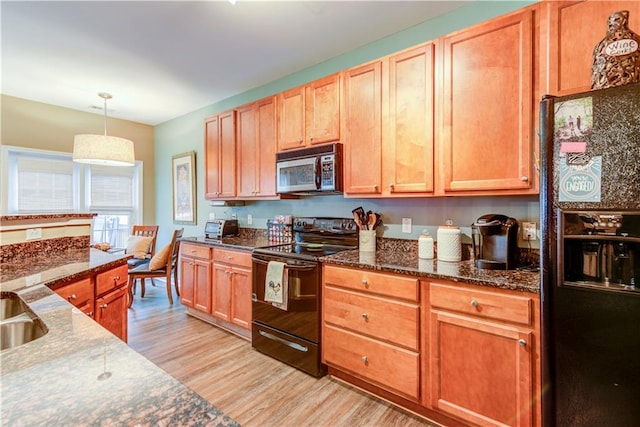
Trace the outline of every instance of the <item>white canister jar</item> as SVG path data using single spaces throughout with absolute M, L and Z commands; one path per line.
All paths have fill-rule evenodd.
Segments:
M 434 240 L 425 229 L 419 237 L 418 242 L 418 257 L 421 259 L 434 259 Z
M 438 260 L 454 262 L 461 261 L 462 257 L 461 234 L 459 227 L 451 226 L 439 226 L 437 233 L 437 256 Z

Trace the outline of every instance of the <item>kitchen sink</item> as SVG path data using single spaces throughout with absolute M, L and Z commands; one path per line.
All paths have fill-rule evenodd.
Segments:
M 17 294 L 10 292 L 2 292 L 0 296 L 0 350 L 10 349 L 25 344 L 43 336 L 48 332 L 48 328 L 19 297 Z

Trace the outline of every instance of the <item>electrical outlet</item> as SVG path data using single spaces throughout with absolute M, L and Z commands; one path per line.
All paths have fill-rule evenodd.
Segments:
M 247 223 L 248 225 L 252 225 L 253 223 L 253 218 L 252 214 L 248 214 L 247 217 Z
M 523 240 L 527 241 L 532 240 L 536 240 L 537 238 L 536 223 L 527 222 L 523 222 L 522 227 L 522 236 Z
M 402 218 L 402 233 L 411 233 L 412 231 L 412 219 L 410 218 Z
M 237 213 L 233 212 L 231 215 L 231 219 L 237 219 Z
M 209 212 L 209 220 L 215 220 L 215 212 Z
M 38 239 L 42 238 L 42 229 L 40 228 L 36 228 L 32 229 L 27 229 L 26 232 L 26 240 Z

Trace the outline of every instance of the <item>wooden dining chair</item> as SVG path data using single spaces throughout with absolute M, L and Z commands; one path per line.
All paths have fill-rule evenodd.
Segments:
M 134 268 L 140 265 L 148 263 L 155 254 L 155 250 L 156 242 L 159 226 L 157 225 L 133 225 L 131 233 L 131 236 L 142 237 L 148 237 L 152 238 L 151 242 L 148 247 L 146 255 L 144 258 L 135 257 L 131 258 L 127 261 L 129 268 Z
M 144 298 L 145 290 L 145 279 L 166 278 L 166 286 L 169 303 L 173 304 L 172 290 L 171 289 L 172 275 L 177 296 L 179 296 L 178 273 L 178 259 L 180 240 L 185 229 L 179 229 L 174 231 L 171 242 L 155 254 L 148 263 L 143 264 L 129 270 L 128 275 L 129 308 L 132 306 L 136 282 L 139 278 L 141 285 L 140 296 Z

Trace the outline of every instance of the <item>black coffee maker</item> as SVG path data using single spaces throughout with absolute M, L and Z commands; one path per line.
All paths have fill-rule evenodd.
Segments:
M 516 220 L 507 216 L 498 214 L 488 214 L 479 217 L 471 227 L 472 231 L 473 250 L 476 267 L 483 269 L 492 269 L 497 270 L 514 269 L 517 264 L 517 242 L 518 224 Z

